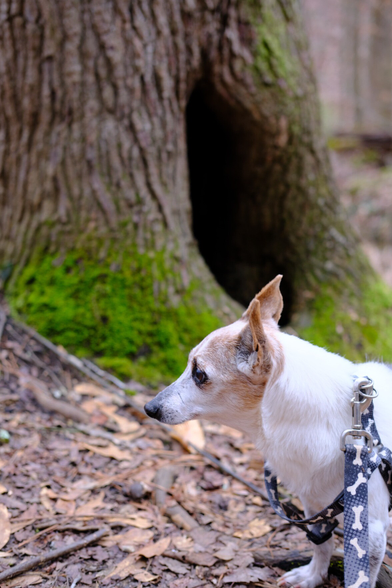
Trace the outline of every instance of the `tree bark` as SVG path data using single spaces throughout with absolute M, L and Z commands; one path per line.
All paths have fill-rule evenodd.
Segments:
M 296 0 L 93 0 L 0 0 L 0 255 L 4 281 L 13 270 L 7 289 L 18 294 L 21 309 L 29 315 L 32 309 L 25 297 L 39 280 L 41 260 L 49 256 L 53 267 L 60 266 L 72 250 L 82 259 L 84 250 L 100 264 L 110 259 L 111 269 L 118 271 L 128 252 L 162 254 L 166 273 L 152 284 L 170 301 L 176 303 L 193 283 L 193 298 L 225 320 L 232 319 L 237 309 L 216 285 L 209 268 L 229 295 L 244 305 L 275 273 L 284 272 L 285 322 L 306 306 L 309 296 L 321 283 L 356 280 L 367 265 L 357 247 L 357 241 L 344 218 L 330 176 L 329 163 L 321 140 L 317 100 L 307 45 Z M 26 270 L 34 259 L 34 268 L 26 278 Z

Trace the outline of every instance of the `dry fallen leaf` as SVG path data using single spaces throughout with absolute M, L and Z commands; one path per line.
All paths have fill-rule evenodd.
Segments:
M 115 421 L 119 428 L 121 433 L 127 434 L 128 433 L 134 433 L 140 429 L 140 425 L 136 421 L 132 421 L 120 415 L 116 414 L 117 406 L 108 406 L 100 402 L 99 407 L 100 411 L 110 418 Z
M 20 516 L 16 519 L 12 519 L 11 530 L 11 534 L 13 534 L 29 525 L 33 524 L 36 520 L 36 518 L 24 519 L 23 520 Z
M 65 493 L 61 493 L 57 495 L 54 493 L 52 493 L 56 495 L 54 497 L 59 499 L 63 501 L 69 501 L 73 502 L 84 494 L 86 493 L 86 489 L 77 489 L 73 490 L 68 491 L 70 492 Z M 95 487 L 99 487 L 98 483 L 97 485 L 96 483 Z
M 153 575 L 147 571 L 146 570 L 142 570 L 135 573 L 134 572 L 133 577 L 140 582 L 152 582 L 158 579 L 160 577 L 157 575 Z
M 272 530 L 272 527 L 266 523 L 265 519 L 260 519 L 256 518 L 250 522 L 246 529 L 242 531 L 236 531 L 232 536 L 237 537 L 244 539 L 258 538 L 264 536 Z
M 0 484 L 0 494 L 3 494 L 7 492 L 7 488 L 4 485 Z
M 43 579 L 42 576 L 36 573 L 28 573 L 28 574 L 11 579 L 7 581 L 3 584 L 3 588 L 27 588 L 30 586 L 42 583 Z
M 152 527 L 153 523 L 149 520 L 143 517 L 137 515 L 133 515 L 125 517 L 116 516 L 109 515 L 106 519 L 110 523 L 114 523 L 118 522 L 124 525 L 128 525 L 140 528 L 141 529 L 147 529 Z
M 74 500 L 63 500 L 62 498 L 58 498 L 55 505 L 56 512 L 61 514 L 65 514 L 69 516 L 73 516 L 75 512 L 75 508 L 76 504 Z
M 13 555 L 12 551 L 3 551 L 5 552 L 0 551 L 0 558 L 2 558 L 9 557 Z
M 239 568 L 223 578 L 223 583 L 251 583 L 268 580 L 275 575 L 269 568 Z
M 165 557 L 163 557 L 158 561 L 162 564 L 175 574 L 189 574 L 189 566 L 184 565 L 184 564 L 177 560 Z
M 187 555 L 187 562 L 197 565 L 210 567 L 215 564 L 217 560 L 211 553 L 207 551 L 201 552 L 196 552 L 190 551 Z
M 172 541 L 175 548 L 180 551 L 186 551 L 190 549 L 194 546 L 194 541 L 189 537 L 182 535 L 178 536 L 172 537 Z
M 100 412 L 102 404 L 102 403 L 93 398 L 83 401 L 80 406 L 86 412 L 91 415 L 92 414 L 96 411 L 99 410 Z
M 98 494 L 100 495 L 95 496 L 90 500 L 87 503 L 83 504 L 76 509 L 75 514 L 77 516 L 88 516 L 94 515 L 96 510 L 102 508 L 104 505 L 104 500 L 105 492 L 103 491 Z M 66 504 L 65 500 L 63 504 Z
M 104 537 L 100 540 L 100 544 L 105 547 L 110 547 L 114 545 L 118 545 L 123 551 L 128 551 L 132 553 L 136 550 L 135 546 L 148 543 L 152 538 L 154 534 L 153 531 L 133 527 L 127 531 L 127 532 L 110 536 Z
M 144 569 L 143 568 L 146 564 L 140 561 L 136 562 L 136 554 L 131 554 L 119 563 L 106 577 L 107 580 L 111 577 L 115 577 L 123 580 L 132 575 L 136 579 L 143 582 L 152 581 L 158 578 L 158 576 L 153 576 Z
M 171 541 L 170 537 L 165 537 L 156 542 L 139 549 L 137 553 L 145 557 L 145 558 L 149 558 L 161 555 L 168 549 Z
M 84 449 L 90 450 L 94 453 L 120 461 L 132 461 L 133 457 L 131 451 L 121 450 L 116 446 L 114 444 L 110 444 L 106 447 L 98 447 L 85 443 L 79 443 L 79 448 L 83 450 Z
M 106 577 L 107 580 L 113 576 L 119 577 L 120 579 L 124 579 L 128 577 L 132 572 L 135 563 L 136 557 L 135 555 L 131 554 L 119 563 Z
M 238 550 L 238 547 L 233 543 L 231 543 L 220 549 L 213 554 L 214 556 L 215 557 L 224 561 L 229 561 L 233 559 L 235 555 Z
M 19 520 L 36 518 L 38 515 L 38 510 L 37 503 L 33 503 L 21 514 L 19 518 Z
M 58 497 L 57 493 L 56 493 L 50 488 L 46 488 L 47 491 L 46 494 L 50 499 L 57 499 Z
M 0 503 L 0 550 L 7 544 L 11 534 L 11 530 L 10 517 L 8 510 L 6 506 Z
M 192 452 L 196 451 L 192 448 L 188 446 L 189 441 L 194 445 L 200 449 L 204 449 L 206 443 L 203 429 L 199 420 L 193 420 L 177 425 L 172 426 L 173 432 L 171 432 L 171 437 L 178 441 L 187 449 Z
M 40 495 L 40 499 L 41 503 L 45 508 L 47 510 L 52 514 L 54 513 L 53 503 L 51 499 L 51 490 L 44 486 L 41 490 Z

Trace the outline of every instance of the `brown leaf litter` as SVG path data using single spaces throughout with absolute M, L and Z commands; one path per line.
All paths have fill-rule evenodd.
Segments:
M 263 489 L 261 456 L 243 435 L 229 428 L 207 423 L 196 423 L 168 431 L 146 418 L 111 387 L 98 384 L 85 377 L 75 368 L 9 320 L 4 329 L 0 350 L 0 427 L 10 432 L 10 443 L 0 446 L 0 574 L 35 557 L 50 556 L 54 551 L 69 548 L 70 553 L 47 562 L 1 584 L 3 588 L 38 585 L 43 588 L 67 586 L 116 588 L 154 585 L 177 588 L 194 588 L 212 586 L 273 586 L 286 564 L 289 569 L 294 549 L 309 556 L 309 546 L 303 531 L 282 523 L 262 497 L 228 474 L 217 470 L 198 453 L 189 454 L 189 443 L 206 450 L 247 481 Z M 80 540 L 107 528 L 107 535 L 84 547 L 73 548 Z M 141 404 L 154 393 L 146 389 L 132 401 Z M 339 586 L 339 580 L 332 578 L 331 585 Z M 75 411 L 82 418 L 74 419 Z

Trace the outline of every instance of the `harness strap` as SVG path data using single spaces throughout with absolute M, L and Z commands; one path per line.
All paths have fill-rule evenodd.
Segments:
M 264 471 L 265 477 L 265 485 L 270 503 L 275 512 L 286 521 L 294 524 L 306 531 L 308 538 L 315 544 L 322 544 L 330 538 L 338 523 L 336 517 L 343 512 L 346 496 L 343 490 L 330 505 L 311 517 L 304 518 L 300 510 L 293 505 L 281 502 L 278 495 L 278 488 L 277 479 L 266 462 Z M 390 509 L 392 508 L 392 454 L 390 450 L 382 446 L 381 440 L 375 424 L 373 413 L 374 409 L 372 401 L 369 406 L 362 414 L 362 428 L 372 435 L 374 442 L 374 448 L 371 454 L 366 459 L 367 464 L 364 473 L 368 479 L 375 470 L 379 468 L 391 496 Z M 309 530 L 307 525 L 314 525 Z M 348 458 L 346 450 L 346 463 Z
M 374 407 L 372 402 L 362 415 L 362 420 L 363 428 L 373 436 L 374 449 L 368 460 L 368 471 L 369 477 L 378 468 L 388 489 L 390 496 L 390 501 L 389 510 L 392 510 L 392 454 L 391 450 L 383 446 L 375 423 L 374 414 Z
M 292 504 L 281 502 L 278 495 L 277 477 L 271 471 L 266 462 L 264 471 L 265 477 L 265 484 L 269 500 L 272 507 L 277 514 L 286 521 L 294 524 L 304 530 L 311 541 L 316 544 L 321 544 L 328 540 L 332 535 L 333 531 L 338 524 L 336 517 L 344 511 L 344 490 L 339 494 L 332 503 L 322 510 L 311 517 L 303 518 L 301 511 Z M 313 525 L 312 530 L 308 529 L 308 524 Z
M 350 588 L 370 588 L 369 542 L 368 523 L 368 461 L 369 457 L 367 445 L 346 444 L 345 454 L 344 527 L 344 555 L 345 559 L 344 574 L 345 587 Z

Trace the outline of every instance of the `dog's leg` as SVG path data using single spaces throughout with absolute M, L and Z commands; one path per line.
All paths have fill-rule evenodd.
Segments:
M 333 537 L 321 545 L 315 545 L 313 558 L 309 564 L 295 569 L 283 575 L 278 581 L 278 585 L 283 587 L 288 585 L 301 588 L 314 588 L 324 582 L 328 575 L 328 569 L 333 549 Z
M 374 588 L 385 552 L 387 530 L 390 523 L 388 514 L 389 492 L 379 472 L 375 472 L 369 482 L 369 551 L 370 573 L 370 586 Z M 286 573 L 278 580 L 278 585 L 283 587 L 288 585 L 300 588 L 314 588 L 324 582 L 328 575 L 328 568 L 333 549 L 333 537 L 322 545 L 314 546 L 314 554 L 311 563 Z M 321 508 L 308 508 L 304 500 L 302 499 L 307 518 Z
M 296 588 L 314 588 L 324 582 L 327 578 L 329 565 L 333 550 L 334 540 L 332 536 L 331 539 L 320 545 L 314 545 L 314 552 L 312 560 L 308 565 L 302 566 L 284 574 L 278 581 L 278 585 L 282 587 L 287 586 L 293 586 Z M 318 507 L 313 506 L 311 508 L 301 496 L 305 512 L 306 517 L 309 517 L 321 510 L 322 506 Z

